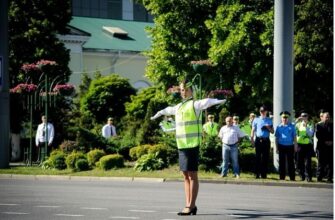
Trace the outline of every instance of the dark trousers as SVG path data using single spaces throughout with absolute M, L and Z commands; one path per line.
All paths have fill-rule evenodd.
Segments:
M 286 173 L 286 161 L 288 166 L 288 171 L 290 179 L 291 180 L 295 180 L 295 175 L 294 156 L 294 145 L 286 146 L 278 144 L 279 156 L 279 171 L 280 179 L 283 180 L 285 179 Z
M 317 172 L 317 180 L 320 181 L 325 177 L 330 181 L 332 181 L 333 177 L 333 146 L 329 147 L 330 146 L 321 146 L 323 147 L 318 147 L 317 152 L 318 163 Z
M 301 178 L 303 180 L 305 180 L 306 177 L 309 180 L 313 179 L 312 178 L 312 167 L 311 162 L 313 154 L 313 145 L 311 144 L 298 144 L 299 150 L 297 153 L 298 167 Z
M 262 178 L 266 178 L 267 176 L 268 168 L 268 164 L 270 148 L 270 139 L 268 138 L 259 138 L 257 137 L 255 141 L 256 155 L 256 165 L 255 170 L 256 178 L 258 178 L 261 176 Z

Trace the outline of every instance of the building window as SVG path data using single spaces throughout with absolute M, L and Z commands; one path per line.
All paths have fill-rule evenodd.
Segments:
M 139 21 L 149 22 L 153 22 L 153 17 L 150 13 L 149 14 L 146 10 L 143 5 L 134 2 L 134 7 L 133 11 L 134 15 L 134 20 Z
M 107 5 L 107 14 L 108 18 L 115 19 L 122 19 L 122 0 L 108 0 Z
M 116 19 L 121 20 L 123 15 L 122 16 L 123 10 L 130 10 L 128 9 L 123 9 L 122 0 L 94 0 L 96 1 L 90 0 L 72 0 L 72 15 L 75 16 L 93 17 L 98 18 L 103 18 Z M 131 14 L 127 17 L 136 21 L 153 22 L 153 16 L 147 12 L 143 5 L 133 2 L 133 12 L 131 9 L 130 12 L 133 16 Z

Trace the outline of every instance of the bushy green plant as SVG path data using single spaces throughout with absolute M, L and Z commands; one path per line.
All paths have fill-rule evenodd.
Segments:
M 164 168 L 164 161 L 156 155 L 158 155 L 158 153 L 154 154 L 153 153 L 149 153 L 144 155 L 143 155 L 137 160 L 135 164 L 134 169 L 141 172 L 144 171 L 148 171 L 159 170 Z
M 125 110 L 124 103 L 130 101 L 130 96 L 135 94 L 135 89 L 130 85 L 129 80 L 120 76 L 116 74 L 111 74 L 107 76 L 102 76 L 98 78 L 92 80 L 88 89 L 87 93 L 81 98 L 80 103 L 80 110 L 84 117 L 89 117 L 87 118 L 98 123 L 104 123 L 106 120 L 106 116 L 111 116 L 116 118 L 120 118 L 125 115 Z
M 129 156 L 130 156 L 132 160 L 136 160 L 140 158 L 143 155 L 147 154 L 149 149 L 152 146 L 150 145 L 142 145 L 135 147 L 131 148 L 129 152 Z
M 217 170 L 217 168 L 220 164 L 222 160 L 222 145 L 220 140 L 216 137 L 214 137 L 206 136 L 203 140 L 199 150 L 199 163 L 202 164 L 203 169 L 207 171 L 212 170 Z
M 81 159 L 83 158 L 76 160 L 75 165 L 75 170 L 78 171 L 82 171 L 89 170 L 89 164 L 87 159 Z
M 87 153 L 87 158 L 89 166 L 94 167 L 96 162 L 98 162 L 99 161 L 101 157 L 105 156 L 107 154 L 102 150 L 98 149 L 94 149 Z
M 55 169 L 62 170 L 67 168 L 65 167 L 67 167 L 65 162 L 66 158 L 66 155 L 64 154 L 59 154 L 49 159 L 52 161 L 52 164 Z
M 73 152 L 66 157 L 66 162 L 67 168 L 74 170 L 75 170 L 76 161 L 80 159 L 86 159 L 86 155 L 82 152 L 73 151 Z
M 239 156 L 239 160 L 240 170 L 244 172 L 254 172 L 255 164 L 255 149 L 251 147 L 243 147 L 245 148 L 240 148 Z
M 75 127 L 69 127 L 67 130 L 67 138 L 75 140 L 78 145 L 78 146 L 75 150 L 79 151 L 88 152 L 88 151 L 96 148 L 99 149 L 106 149 L 107 146 L 108 148 L 108 144 L 109 144 L 107 139 L 102 137 L 100 133 L 96 134 L 93 130 L 93 132 L 85 128 L 77 126 L 73 126 Z
M 45 170 L 52 169 L 53 169 L 53 166 L 51 160 L 48 159 L 48 160 L 43 161 L 42 164 L 41 168 Z
M 172 164 L 176 162 L 178 157 L 178 152 L 176 148 L 172 148 L 163 144 L 157 144 L 149 147 L 148 152 L 149 153 L 156 154 L 157 152 L 157 157 L 162 159 L 164 161 L 165 167 L 168 167 L 169 164 Z
M 69 153 L 75 150 L 79 150 L 79 146 L 77 142 L 76 141 L 65 140 L 60 144 L 59 148 L 64 152 L 67 153 Z
M 117 154 L 110 154 L 112 155 L 107 155 L 100 158 L 99 162 L 100 164 L 100 168 L 104 170 L 109 170 L 113 168 L 119 168 L 124 167 L 124 159 L 121 155 Z
M 66 164 L 65 161 L 66 155 L 63 151 L 59 150 L 55 150 L 50 153 L 50 157 L 45 161 L 42 164 L 42 168 L 45 169 L 55 169 L 62 170 L 66 168 Z

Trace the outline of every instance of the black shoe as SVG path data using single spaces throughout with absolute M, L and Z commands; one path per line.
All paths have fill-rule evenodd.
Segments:
M 192 215 L 196 215 L 197 213 L 197 208 L 195 205 L 195 207 L 191 209 L 190 207 L 184 207 L 190 210 L 188 211 L 190 212 L 185 212 L 184 210 L 180 212 L 177 213 L 177 215 L 182 216 Z
M 301 177 L 301 181 L 305 181 L 305 177 Z M 308 179 L 308 178 L 307 177 L 307 179 Z

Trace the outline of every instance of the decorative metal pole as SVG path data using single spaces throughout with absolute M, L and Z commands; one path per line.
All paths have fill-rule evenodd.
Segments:
M 32 94 L 28 94 L 28 102 L 30 114 L 30 123 L 29 127 L 30 131 L 29 133 L 30 138 L 29 149 L 28 155 L 29 165 L 32 166 L 32 135 L 33 137 L 32 130 L 33 113 L 33 102 L 32 104 L 33 100 Z
M 48 110 L 49 100 L 49 96 L 48 76 L 47 72 L 44 72 L 45 76 L 45 114 L 46 118 L 45 139 L 45 147 L 44 152 L 41 148 L 42 151 L 41 156 L 41 163 L 42 163 L 47 155 L 48 151 L 48 142 L 49 138 L 48 129 Z

